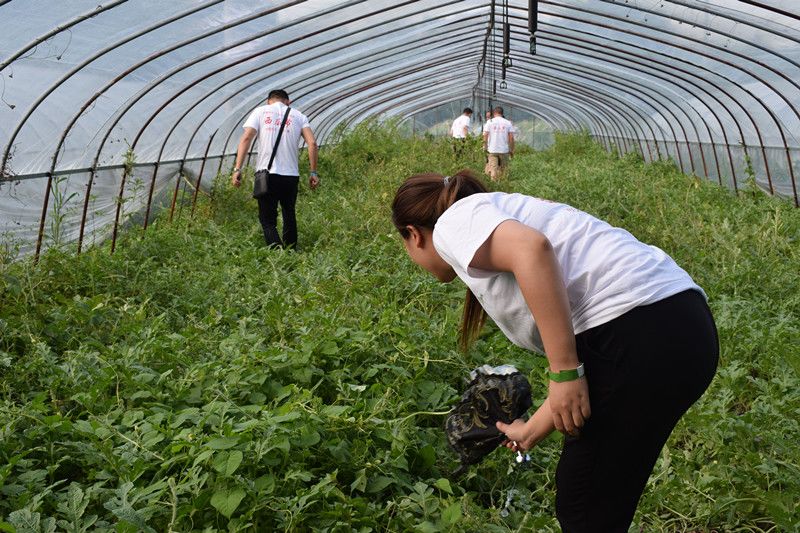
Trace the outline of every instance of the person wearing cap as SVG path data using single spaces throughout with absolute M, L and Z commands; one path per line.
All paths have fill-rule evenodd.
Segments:
M 299 149 L 301 136 L 307 145 L 310 165 L 309 187 L 314 190 L 320 182 L 317 172 L 317 157 L 318 149 L 314 135 L 306 116 L 294 108 L 290 109 L 279 143 L 275 145 L 279 130 L 290 104 L 289 95 L 284 89 L 271 90 L 266 105 L 255 108 L 245 122 L 238 146 L 235 164 L 230 181 L 235 188 L 241 185 L 241 168 L 254 137 L 258 139 L 258 157 L 256 165 L 256 172 L 269 170 L 267 194 L 258 198 L 259 218 L 266 243 L 270 247 L 296 248 L 298 236 L 295 207 L 299 184 Z M 283 224 L 281 236 L 277 229 L 277 218 L 278 206 L 280 206 Z M 273 163 L 268 170 L 270 159 Z M 273 158 L 273 148 L 277 149 Z

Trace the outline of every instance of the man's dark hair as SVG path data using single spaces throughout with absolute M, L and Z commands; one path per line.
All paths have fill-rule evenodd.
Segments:
M 498 106 L 493 109 L 493 112 L 500 115 L 500 116 L 504 116 L 504 111 L 502 107 L 500 106 Z
M 463 109 L 463 114 L 467 114 L 470 115 L 474 112 L 473 111 L 471 108 L 467 107 Z
M 268 96 L 268 100 L 275 99 L 285 101 L 289 101 L 289 95 L 285 90 L 281 89 L 275 89 L 270 91 Z

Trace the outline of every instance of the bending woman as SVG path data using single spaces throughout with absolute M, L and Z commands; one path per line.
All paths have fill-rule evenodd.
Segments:
M 459 277 L 468 287 L 460 334 L 461 345 L 466 350 L 478 334 L 488 314 L 514 345 L 547 355 L 550 379 L 548 397 L 527 422 L 497 423 L 511 449 L 529 449 L 555 429 L 566 434 L 556 474 L 556 514 L 564 532 L 627 532 L 639 499 L 662 448 L 679 419 L 707 388 L 717 368 L 719 339 L 703 290 L 661 249 L 640 242 L 628 232 L 567 205 L 523 195 L 488 191 L 471 171 L 464 170 L 449 178 L 435 173 L 412 176 L 401 185 L 392 204 L 392 217 L 411 259 L 444 283 Z

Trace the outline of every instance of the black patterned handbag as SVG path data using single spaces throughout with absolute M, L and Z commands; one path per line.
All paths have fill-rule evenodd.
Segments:
M 505 436 L 494 426 L 497 421 L 508 423 L 525 416 L 532 403 L 530 382 L 515 367 L 508 365 L 493 367 L 485 365 L 470 372 L 471 380 L 460 401 L 445 419 L 445 430 L 450 447 L 459 455 L 461 465 L 454 475 L 462 474 L 469 465 L 478 463 L 505 440 Z
M 259 199 L 267 195 L 268 190 L 269 174 L 276 155 L 277 151 L 291 108 L 287 106 L 287 108 L 278 132 L 274 146 L 266 170 L 260 170 L 255 173 L 254 180 L 254 188 L 252 198 Z

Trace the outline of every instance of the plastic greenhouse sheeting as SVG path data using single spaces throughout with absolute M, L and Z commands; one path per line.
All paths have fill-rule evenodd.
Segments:
M 294 102 L 310 119 L 319 141 L 324 144 L 337 126 L 354 124 L 373 117 L 401 117 L 413 132 L 436 130 L 468 104 L 479 112 L 496 103 L 510 108 L 522 140 L 540 148 L 548 145 L 553 131 L 587 130 L 609 149 L 640 152 L 646 159 L 671 158 L 684 170 L 736 189 L 752 178 L 764 190 L 798 203 L 797 181 L 800 170 L 800 3 L 794 1 L 652 0 L 455 1 L 307 0 L 282 1 L 204 0 L 173 2 L 142 0 L 87 1 L 0 0 L 0 240 L 17 243 L 24 255 L 54 244 L 76 241 L 83 245 L 103 240 L 125 222 L 145 225 L 159 205 L 173 206 L 180 190 L 207 187 L 218 172 L 230 168 L 243 121 L 272 88 L 286 88 Z

